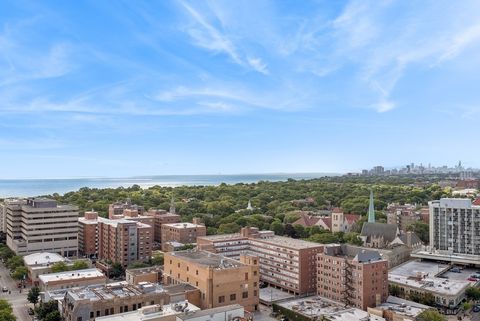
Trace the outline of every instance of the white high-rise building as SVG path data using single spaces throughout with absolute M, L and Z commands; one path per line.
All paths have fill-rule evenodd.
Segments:
M 463 199 L 443 198 L 439 200 L 429 202 L 430 220 L 430 244 L 431 250 L 446 254 L 480 255 L 480 206 L 472 204 L 471 199 Z
M 18 255 L 24 255 L 44 251 L 57 253 L 64 256 L 71 257 L 76 257 L 78 253 L 78 211 L 77 207 L 69 205 L 58 205 L 55 200 L 40 198 L 30 198 L 30 199 L 10 201 L 5 202 L 4 206 L 6 221 L 7 245 Z

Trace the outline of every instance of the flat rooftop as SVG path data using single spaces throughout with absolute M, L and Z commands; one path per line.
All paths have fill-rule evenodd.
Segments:
M 47 285 L 49 282 L 62 281 L 72 281 L 80 279 L 86 279 L 103 277 L 106 278 L 104 274 L 99 270 L 95 268 L 87 269 L 72 271 L 59 272 L 59 273 L 44 274 L 39 276 L 40 281 Z
M 299 249 L 314 248 L 323 246 L 323 244 L 316 243 L 302 240 L 298 239 L 294 239 L 289 237 L 277 236 L 272 236 L 274 237 L 262 238 L 251 238 L 252 243 L 253 241 L 275 245 L 286 247 L 294 249 Z
M 191 223 L 169 223 L 167 224 L 162 224 L 162 226 L 164 226 L 179 229 L 195 228 L 200 227 L 204 227 L 204 225 L 200 225 Z
M 247 237 L 243 236 L 239 233 L 235 233 L 231 234 L 221 234 L 217 235 L 201 236 L 197 237 L 197 239 L 202 239 L 216 241 L 224 241 L 240 239 L 247 239 Z
M 226 313 L 230 311 L 238 310 L 242 310 L 241 311 L 240 315 L 236 315 L 235 317 L 243 317 L 244 315 L 244 307 L 238 304 L 233 304 L 231 305 L 230 305 L 219 307 L 203 310 L 199 310 L 192 312 L 194 313 L 179 314 L 177 317 L 182 320 L 186 320 L 195 318 L 204 317 L 209 317 L 212 315 L 220 313 Z
M 429 306 L 423 305 L 419 303 L 402 299 L 394 296 L 389 296 L 384 304 L 383 302 L 374 309 L 390 310 L 393 311 L 397 314 L 404 315 L 410 317 L 414 319 L 422 312 L 432 308 Z
M 159 294 L 165 292 L 162 286 L 147 282 L 141 285 L 131 285 L 124 281 L 120 282 L 112 283 L 105 285 L 96 285 L 80 288 L 76 288 L 69 290 L 68 295 L 74 300 L 82 300 L 87 299 L 91 301 L 110 300 L 117 298 L 131 297 L 140 295 L 146 293 L 157 293 Z
M 158 273 L 163 271 L 162 267 L 158 266 L 151 266 L 153 267 L 148 267 L 131 269 L 127 269 L 126 272 L 131 274 L 135 276 L 151 273 Z
M 165 317 L 179 315 L 187 313 L 195 312 L 201 310 L 198 307 L 186 301 L 182 301 L 166 305 L 155 305 L 145 306 L 135 311 L 133 311 L 95 318 L 95 320 L 112 321 L 129 321 L 152 320 L 159 320 Z
M 371 315 L 370 318 L 368 313 L 362 310 L 354 308 L 347 308 L 342 304 L 328 300 L 319 296 L 312 296 L 275 303 L 280 306 L 298 313 L 309 318 L 317 317 L 322 315 L 327 316 L 330 320 L 355 321 L 364 321 L 368 320 L 383 321 L 386 319 L 377 316 Z
M 39 253 L 35 253 L 24 256 L 23 259 L 25 263 L 27 266 L 42 265 L 46 266 L 57 262 L 62 262 L 67 260 L 62 256 L 56 253 L 45 252 L 41 252 Z
M 429 249 L 425 247 L 420 250 L 415 251 L 411 253 L 411 257 L 433 260 L 438 260 L 448 262 L 452 262 L 466 264 L 470 264 L 480 266 L 480 262 L 477 255 L 458 254 L 448 253 L 443 253 L 436 251 L 437 252 L 428 250 Z
M 182 258 L 190 262 L 201 265 L 215 268 L 220 269 L 235 268 L 245 266 L 245 264 L 239 262 L 239 261 L 227 258 L 220 255 L 205 251 L 179 251 L 175 252 L 171 252 L 170 255 Z
M 439 277 L 449 269 L 449 265 L 440 263 L 423 261 L 410 261 L 390 270 L 388 276 L 389 281 L 410 287 L 445 295 L 453 295 L 455 296 L 461 294 L 466 288 L 475 283 L 468 281 L 451 279 L 444 277 Z
M 270 287 L 260 288 L 259 291 L 259 298 L 261 302 L 266 302 L 264 303 L 270 304 L 280 300 L 291 299 L 295 298 L 295 295 L 289 293 L 269 286 Z

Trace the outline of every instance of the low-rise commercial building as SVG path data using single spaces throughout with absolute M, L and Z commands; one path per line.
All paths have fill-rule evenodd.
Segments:
M 178 285 L 171 287 L 165 287 L 150 283 L 142 283 L 138 285 L 132 285 L 125 282 L 120 282 L 99 286 L 92 286 L 77 288 L 66 290 L 63 299 L 59 301 L 59 305 L 62 317 L 67 321 L 79 321 L 94 320 L 99 317 L 110 316 L 121 313 L 138 310 L 145 306 L 158 305 L 162 306 L 166 304 L 187 300 L 194 305 L 200 300 L 200 295 L 198 290 L 191 287 L 192 286 Z M 48 297 L 58 297 L 58 294 L 50 295 L 49 293 Z
M 142 282 L 158 283 L 162 281 L 163 275 L 163 269 L 159 266 L 148 267 L 131 269 L 126 269 L 125 274 L 126 272 L 126 281 L 130 284 L 138 284 Z
M 56 273 L 44 274 L 39 276 L 39 286 L 42 291 L 48 291 L 57 289 L 61 289 L 85 286 L 92 285 L 101 285 L 106 283 L 107 277 L 99 270 L 95 268 L 91 269 L 87 269 L 62 272 Z
M 355 308 L 349 307 L 344 307 L 346 306 L 319 296 L 310 296 L 308 297 L 298 298 L 290 300 L 284 300 L 273 305 L 273 311 L 285 315 L 292 320 L 318 320 L 341 321 L 386 321 L 383 317 Z
M 370 314 L 379 316 L 385 318 L 386 321 L 409 321 L 407 320 L 415 321 L 422 312 L 434 308 L 419 303 L 407 300 L 392 296 L 389 296 L 385 302 L 373 308 L 368 308 L 367 310 Z
M 245 227 L 237 234 L 220 235 L 201 237 L 197 238 L 197 246 L 201 249 L 221 254 L 228 257 L 238 258 L 241 253 L 245 252 L 259 257 L 260 261 L 260 278 L 262 282 L 269 284 L 275 287 L 281 288 L 293 294 L 304 294 L 316 292 L 316 254 L 323 250 L 323 245 L 316 243 L 274 235 L 273 231 L 259 231 L 257 228 Z
M 38 277 L 43 274 L 51 273 L 51 268 L 53 264 L 60 262 L 64 262 L 70 264 L 68 260 L 62 256 L 56 253 L 45 252 L 36 253 L 27 255 L 23 257 L 25 266 L 28 271 L 28 278 L 33 282 L 38 281 Z
M 478 282 L 468 281 L 469 274 L 456 273 L 452 273 L 448 276 L 444 276 L 451 267 L 451 265 L 426 261 L 409 261 L 389 271 L 388 279 L 390 286 L 394 286 L 398 288 L 399 296 L 405 298 L 429 295 L 433 296 L 435 304 L 446 313 L 456 313 L 458 306 L 465 297 L 466 290 L 471 286 Z
M 164 266 L 164 281 L 168 284 L 181 282 L 182 283 L 187 283 L 198 288 L 202 294 L 200 308 L 207 309 L 233 304 L 239 304 L 243 306 L 249 311 L 257 310 L 259 302 L 259 263 L 257 257 L 242 255 L 239 261 L 226 258 L 206 251 L 179 251 L 165 253 Z
M 192 244 L 196 243 L 198 237 L 202 236 L 206 236 L 206 229 L 205 225 L 201 225 L 197 223 L 173 223 L 169 224 L 162 224 L 161 229 L 161 236 L 162 250 L 167 251 L 167 242 L 176 242 L 184 244 Z
M 43 198 L 28 198 L 28 199 L 5 203 L 7 238 L 7 246 L 18 255 L 25 255 L 38 252 L 54 252 L 66 257 L 76 257 L 78 254 L 78 208 L 70 205 L 59 205 L 55 200 Z
M 318 254 L 317 279 L 317 292 L 320 296 L 358 308 L 365 310 L 369 307 L 373 307 L 378 305 L 386 300 L 388 295 L 388 264 L 386 260 L 382 258 L 379 252 L 374 250 L 364 250 L 358 251 L 348 245 L 325 245 L 324 251 Z
M 181 315 L 193 314 L 201 309 L 187 301 L 180 301 L 180 302 L 164 305 L 151 305 L 143 307 L 135 311 L 126 312 L 118 314 L 111 316 L 107 316 L 95 318 L 96 321 L 142 321 L 146 320 L 151 321 L 176 321 L 176 316 Z

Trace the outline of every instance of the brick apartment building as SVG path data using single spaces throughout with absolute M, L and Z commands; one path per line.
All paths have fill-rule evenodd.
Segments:
M 165 253 L 164 266 L 164 279 L 165 283 L 172 283 L 185 282 L 199 289 L 201 293 L 201 299 L 200 308 L 207 309 L 224 306 L 232 304 L 241 304 L 246 310 L 253 311 L 258 309 L 259 299 L 259 262 L 257 257 L 246 255 L 242 255 L 239 261 L 231 259 L 205 251 L 182 251 Z
M 388 265 L 387 260 L 383 259 L 377 251 L 373 250 L 365 250 L 359 251 L 350 247 L 349 245 L 325 245 L 324 251 L 317 255 L 317 295 L 355 307 L 365 310 L 369 307 L 374 307 L 386 300 L 388 296 Z
M 96 257 L 98 254 L 98 213 L 94 211 L 88 211 L 84 213 L 84 217 L 78 217 L 79 227 L 78 241 L 79 253 L 80 256 L 92 257 Z
M 98 255 L 99 259 L 108 260 L 121 263 L 125 267 L 137 261 L 147 261 L 151 258 L 153 241 L 153 227 L 149 225 L 142 223 L 124 219 L 119 219 L 109 220 L 111 219 L 98 218 Z
M 161 227 L 163 224 L 167 224 L 180 223 L 181 221 L 181 217 L 180 215 L 168 212 L 165 210 L 150 209 L 147 213 L 145 213 L 146 216 L 150 216 L 154 218 L 154 241 L 160 243 L 161 243 Z
M 169 251 L 169 243 L 174 242 L 184 244 L 192 244 L 197 242 L 197 237 L 202 236 L 206 236 L 206 229 L 205 225 L 201 225 L 198 220 L 194 219 L 194 223 L 181 223 L 161 224 L 161 242 L 163 251 Z
M 245 252 L 259 257 L 260 267 L 260 277 L 261 281 L 275 287 L 283 289 L 293 294 L 316 293 L 316 254 L 322 251 L 324 245 L 286 237 L 277 236 L 271 231 L 260 231 L 256 228 L 244 227 L 240 233 L 224 235 L 216 235 L 197 238 L 197 246 L 201 249 L 215 253 L 219 253 L 227 257 L 238 258 L 241 253 Z

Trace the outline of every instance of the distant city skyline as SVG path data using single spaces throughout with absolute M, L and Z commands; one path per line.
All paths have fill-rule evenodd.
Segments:
M 465 167 L 480 168 L 479 153 L 474 144 L 477 137 L 480 112 L 479 74 L 480 60 L 480 2 L 469 0 L 459 3 L 444 0 L 420 3 L 399 1 L 318 1 L 258 1 L 236 2 L 227 1 L 95 2 L 33 2 L 1 1 L 0 9 L 0 178 L 124 177 L 177 174 L 312 173 L 338 173 L 357 172 L 379 165 L 389 168 L 417 163 L 454 166 L 460 159 Z

